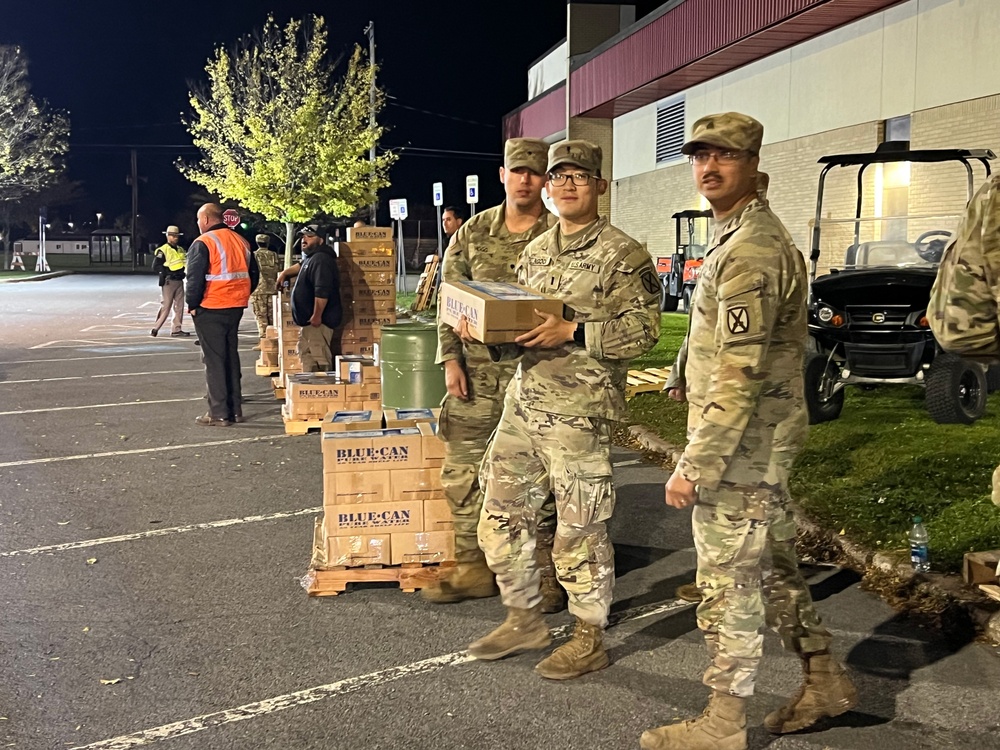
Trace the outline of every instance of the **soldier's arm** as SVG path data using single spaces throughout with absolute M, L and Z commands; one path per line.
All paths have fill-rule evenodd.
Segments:
M 686 381 L 684 373 L 684 368 L 686 363 L 688 347 L 688 338 L 686 335 L 677 354 L 675 361 L 671 367 L 669 376 L 663 388 L 664 392 L 676 388 L 681 388 L 686 389 Z
M 736 259 L 721 263 L 717 285 L 719 308 L 719 339 L 721 346 L 714 360 L 705 397 L 701 422 L 690 438 L 676 470 L 686 479 L 709 489 L 715 489 L 738 447 L 748 423 L 755 410 L 764 381 L 768 374 L 763 368 L 779 307 L 776 295 L 779 288 L 779 272 L 766 256 L 759 255 L 748 260 Z M 790 378 L 800 373 L 790 371 L 784 375 Z
M 626 360 L 636 357 L 652 349 L 658 341 L 660 330 L 660 293 L 662 289 L 651 258 L 643 248 L 636 246 L 611 268 L 607 288 L 607 303 L 608 317 L 604 319 L 589 318 L 583 325 L 583 344 L 591 356 L 601 359 Z
M 466 281 L 471 280 L 471 269 L 468 256 L 468 233 L 464 224 L 452 237 L 448 247 L 444 253 L 442 269 L 442 282 L 449 281 Z M 463 350 L 461 341 L 450 324 L 443 322 L 440 313 L 440 307 L 442 295 L 438 293 L 438 345 L 436 363 L 441 364 L 450 360 L 461 360 Z

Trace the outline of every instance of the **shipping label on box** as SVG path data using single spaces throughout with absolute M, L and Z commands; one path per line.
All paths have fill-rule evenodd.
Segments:
M 422 437 L 422 448 L 425 461 L 433 459 L 445 459 L 445 443 L 440 437 L 438 429 L 438 421 L 432 422 L 420 422 L 417 426 L 421 433 Z
M 438 531 L 453 530 L 454 526 L 454 517 L 452 513 L 451 508 L 447 500 L 442 498 L 426 499 L 424 502 L 424 527 L 425 531 Z
M 345 383 L 355 384 L 364 382 L 373 383 L 380 383 L 380 369 L 375 364 L 374 359 L 370 358 L 339 355 L 335 356 L 335 368 L 341 381 Z
M 513 342 L 516 337 L 533 329 L 544 321 L 535 314 L 535 310 L 562 316 L 564 307 L 560 300 L 539 293 L 519 284 L 500 282 L 444 282 L 440 289 L 439 320 L 451 326 L 457 326 L 463 316 L 467 319 L 470 333 L 476 340 L 489 344 Z
M 347 384 L 344 386 L 346 395 L 345 397 L 347 401 L 352 401 L 375 402 L 381 403 L 382 398 L 381 385 L 378 383 L 360 383 L 356 384 Z
M 399 502 L 417 499 L 424 500 L 445 499 L 444 491 L 441 481 L 441 474 L 440 469 L 394 469 L 390 471 L 390 499 Z
M 395 503 L 388 502 L 324 506 L 324 531 L 329 536 L 348 536 L 358 534 L 371 534 L 422 531 L 423 513 L 422 501 Z
M 324 461 L 324 472 L 357 471 L 404 468 L 422 468 L 421 436 L 417 428 L 403 428 L 366 431 L 330 432 L 322 434 L 322 449 Z
M 382 429 L 382 411 L 378 409 L 349 409 L 331 411 L 324 416 L 321 432 L 369 431 Z
M 347 230 L 347 237 L 348 243 L 368 242 L 375 241 L 382 243 L 393 238 L 393 231 L 391 227 L 364 226 L 360 227 L 349 227 Z
M 326 544 L 326 566 L 339 566 L 354 567 L 366 565 L 391 565 L 391 545 L 389 533 L 380 535 L 356 535 L 340 537 L 334 536 L 327 536 L 325 540 Z
M 323 500 L 324 506 L 366 503 L 387 502 L 391 500 L 391 486 L 390 471 L 364 471 L 329 473 L 324 473 L 323 483 L 324 489 Z
M 341 350 L 343 354 L 352 356 L 371 357 L 375 356 L 376 348 L 379 342 L 364 344 L 349 342 L 347 343 L 341 342 Z
M 392 564 L 397 565 L 407 563 L 437 563 L 455 560 L 455 540 L 453 531 L 437 531 L 435 532 L 403 533 L 393 532 L 390 536 L 390 544 L 392 556 Z
M 386 428 L 399 427 L 415 427 L 423 422 L 436 422 L 440 413 L 440 408 L 403 408 L 399 409 L 385 409 L 384 413 Z

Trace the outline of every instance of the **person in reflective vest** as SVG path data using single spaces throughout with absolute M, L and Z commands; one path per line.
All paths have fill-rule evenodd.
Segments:
M 221 206 L 209 202 L 200 208 L 197 215 L 199 229 L 202 233 L 192 244 L 187 253 L 187 287 L 186 300 L 202 349 L 206 371 L 208 412 L 196 418 L 198 424 L 206 426 L 228 426 L 233 422 L 243 422 L 241 386 L 241 371 L 237 338 L 240 322 L 251 295 L 259 281 L 259 268 L 248 241 L 223 223 Z
M 171 337 L 190 337 L 190 332 L 182 330 L 182 324 L 184 308 L 184 287 L 186 251 L 178 242 L 182 234 L 177 226 L 171 225 L 165 230 L 166 242 L 154 252 L 153 270 L 158 273 L 162 296 L 161 305 L 154 326 L 149 333 L 156 338 L 160 329 L 166 322 L 172 308 L 173 318 Z

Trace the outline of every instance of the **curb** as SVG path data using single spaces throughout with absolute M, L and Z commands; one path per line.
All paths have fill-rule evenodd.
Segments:
M 898 555 L 885 552 L 873 552 L 809 520 L 794 504 L 792 508 L 798 528 L 797 546 L 803 546 L 817 560 L 834 560 L 845 563 L 863 576 L 863 582 L 896 609 L 927 613 L 939 618 L 943 626 L 962 626 L 963 622 L 970 624 L 994 645 L 1000 645 L 1000 606 L 966 586 L 960 576 L 954 574 L 916 573 L 907 560 L 901 562 Z M 647 427 L 635 425 L 628 428 L 628 435 L 644 450 L 659 456 L 667 463 L 677 463 L 682 449 L 664 440 Z
M 51 272 L 31 276 L 23 278 L 19 278 L 13 277 L 0 279 L 0 283 L 22 283 L 46 280 L 74 274 L 74 271 L 64 270 Z

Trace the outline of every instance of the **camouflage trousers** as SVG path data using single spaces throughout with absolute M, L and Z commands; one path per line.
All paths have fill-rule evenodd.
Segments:
M 252 307 L 259 333 L 259 338 L 265 338 L 266 334 L 266 329 L 269 325 L 273 325 L 272 316 L 272 311 L 271 296 L 263 297 L 255 296 L 251 296 Z
M 693 529 L 698 561 L 697 581 L 704 597 L 697 609 L 698 625 L 704 634 L 712 663 L 704 675 L 704 683 L 712 689 L 747 698 L 753 694 L 755 678 L 762 654 L 764 626 L 776 629 L 787 649 L 803 655 L 829 649 L 831 637 L 816 613 L 808 586 L 801 575 L 794 546 L 796 529 L 786 488 L 789 469 L 805 433 L 797 428 L 776 437 L 774 427 L 752 421 L 717 490 L 700 487 L 693 515 Z
M 303 372 L 319 372 L 332 370 L 334 361 L 332 342 L 334 333 L 333 329 L 322 324 L 317 326 L 308 325 L 301 328 L 297 349 L 301 362 Z
M 613 512 L 615 498 L 610 461 L 610 422 L 593 418 L 556 415 L 526 408 L 508 397 L 498 427 L 481 467 L 485 496 L 478 529 L 479 542 L 496 577 L 505 606 L 527 609 L 541 602 L 539 568 L 536 557 L 538 518 L 550 492 L 554 495 L 557 520 L 552 555 L 557 578 L 568 595 L 569 612 L 592 625 L 606 627 L 612 596 L 614 577 L 613 549 L 604 524 Z

